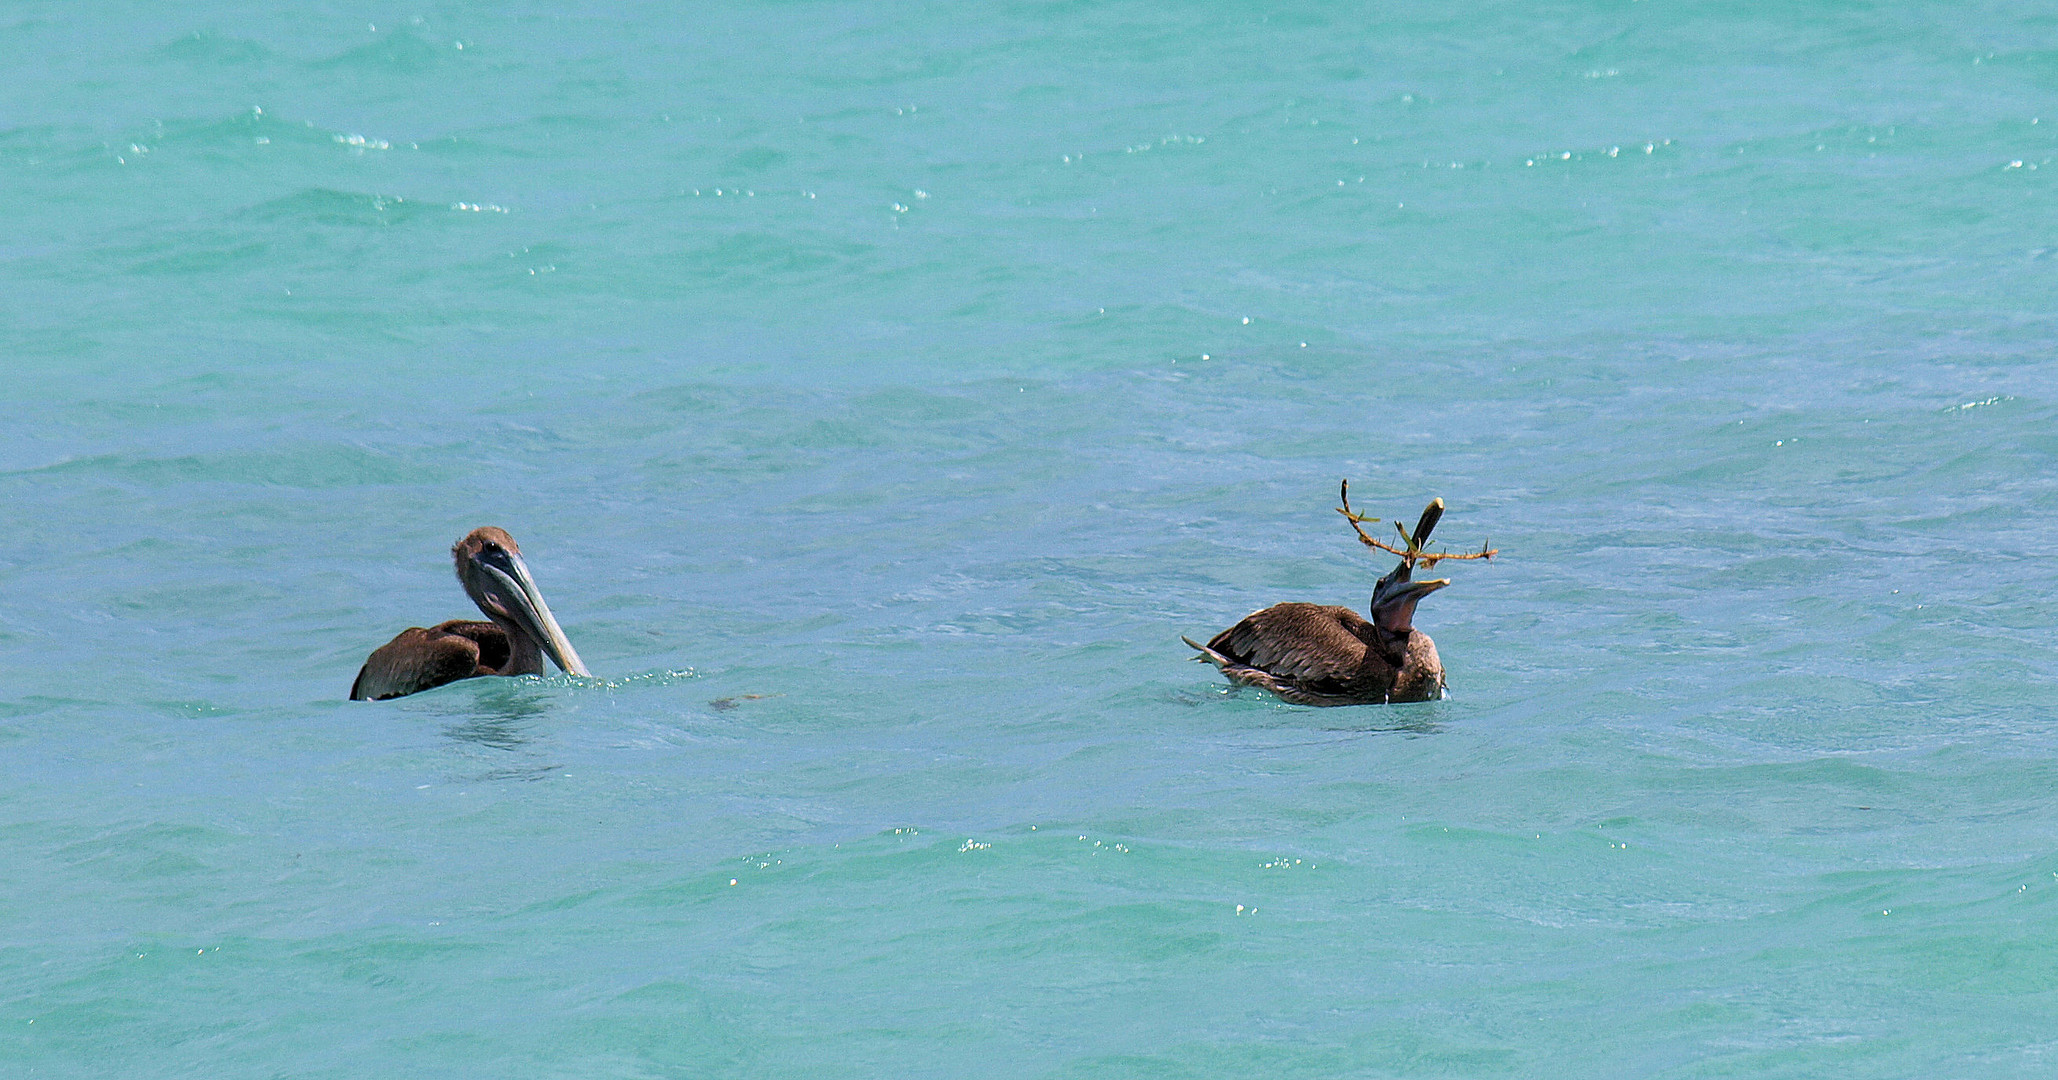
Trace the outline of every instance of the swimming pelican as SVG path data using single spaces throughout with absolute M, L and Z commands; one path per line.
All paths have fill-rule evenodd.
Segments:
M 1292 703 L 1318 707 L 1434 700 L 1443 696 L 1445 674 L 1432 639 L 1411 624 L 1421 599 L 1449 584 L 1449 579 L 1411 580 L 1418 560 L 1433 565 L 1439 558 L 1485 558 L 1492 553 L 1454 556 L 1420 552 L 1445 509 L 1441 498 L 1426 507 L 1403 551 L 1375 541 L 1358 529 L 1360 539 L 1370 546 L 1403 555 L 1401 563 L 1377 582 L 1370 604 L 1370 622 L 1347 607 L 1288 602 L 1256 611 L 1203 645 L 1181 638 L 1203 654 L 1196 659 L 1214 664 L 1233 683 L 1259 686 Z M 1349 512 L 1346 483 L 1344 511 L 1355 529 L 1363 519 Z
M 484 527 L 473 530 L 451 549 L 457 575 L 471 599 L 491 621 L 450 620 L 431 628 L 410 627 L 370 655 L 352 686 L 350 700 L 382 700 L 404 696 L 474 676 L 542 674 L 545 654 L 564 672 L 590 678 L 590 674 L 555 619 L 534 582 L 512 536 L 497 527 Z

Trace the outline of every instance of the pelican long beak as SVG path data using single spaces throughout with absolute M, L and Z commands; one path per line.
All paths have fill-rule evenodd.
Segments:
M 1432 580 L 1396 582 L 1386 588 L 1376 599 L 1372 609 L 1375 622 L 1384 629 L 1396 632 L 1412 630 L 1412 618 L 1416 608 L 1422 598 L 1449 585 L 1451 579 L 1430 579 Z
M 1390 592 L 1387 599 L 1388 603 L 1398 602 L 1411 597 L 1418 601 L 1421 597 L 1445 587 L 1452 583 L 1450 578 L 1400 583 Z
M 536 640 L 559 668 L 567 673 L 584 677 L 592 677 L 554 617 L 519 553 L 495 551 L 490 557 L 484 553 L 472 557 L 472 564 L 484 572 L 486 584 L 494 600 Z

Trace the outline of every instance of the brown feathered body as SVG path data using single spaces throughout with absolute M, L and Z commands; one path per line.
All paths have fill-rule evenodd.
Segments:
M 492 621 L 450 620 L 429 628 L 411 627 L 369 655 L 349 693 L 353 700 L 384 700 L 408 695 L 459 680 L 479 676 L 541 675 L 545 671 L 542 650 L 525 634 L 512 634 Z
M 1346 607 L 1288 602 L 1252 613 L 1198 649 L 1234 683 L 1259 686 L 1296 705 L 1334 706 L 1434 700 L 1443 696 L 1444 674 L 1433 640 L 1420 630 L 1388 631 Z

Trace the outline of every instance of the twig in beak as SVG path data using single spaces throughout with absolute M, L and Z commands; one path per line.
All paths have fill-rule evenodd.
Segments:
M 1340 496 L 1343 505 L 1338 510 L 1351 524 L 1359 540 L 1366 546 L 1401 557 L 1411 565 L 1420 564 L 1426 569 L 1445 559 L 1456 560 L 1489 559 L 1498 554 L 1497 550 L 1483 545 L 1480 552 L 1454 555 L 1443 552 L 1428 553 L 1421 550 L 1418 540 L 1425 539 L 1441 516 L 1441 507 L 1435 500 L 1426 508 L 1418 525 L 1417 536 L 1411 536 L 1397 520 L 1394 524 L 1406 547 L 1398 548 L 1375 539 L 1366 533 L 1360 524 L 1366 522 L 1377 523 L 1379 519 L 1367 518 L 1351 510 L 1348 500 L 1348 479 L 1342 482 Z

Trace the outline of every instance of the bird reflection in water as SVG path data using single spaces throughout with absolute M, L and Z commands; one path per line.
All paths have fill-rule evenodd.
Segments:
M 497 766 L 482 774 L 464 776 L 465 781 L 513 780 L 536 780 L 562 768 L 561 764 L 511 761 L 499 755 L 514 754 L 532 757 L 538 740 L 530 734 L 536 723 L 551 711 L 548 696 L 522 692 L 525 688 L 502 685 L 480 694 L 460 708 L 450 709 L 454 721 L 443 728 L 442 734 L 475 763 L 487 763 Z
M 1347 743 L 1366 736 L 1393 736 L 1416 737 L 1441 734 L 1446 730 L 1441 720 L 1445 711 L 1439 702 L 1427 703 L 1420 709 L 1359 711 L 1347 715 L 1373 717 L 1356 722 L 1342 722 L 1336 712 L 1326 710 L 1317 713 L 1299 708 L 1283 708 L 1264 691 L 1253 686 L 1231 685 L 1199 693 L 1175 692 L 1169 697 L 1191 707 L 1224 699 L 1249 701 L 1275 714 L 1277 720 L 1252 733 L 1267 732 L 1283 736 L 1299 730 L 1309 737 L 1282 742 L 1249 745 L 1246 749 L 1259 750 Z

